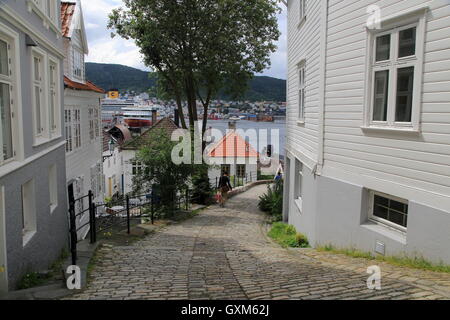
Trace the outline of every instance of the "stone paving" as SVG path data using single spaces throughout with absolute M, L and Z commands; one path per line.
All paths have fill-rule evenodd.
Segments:
M 265 186 L 258 186 L 231 199 L 224 208 L 213 206 L 192 219 L 165 228 L 129 246 L 103 246 L 99 251 L 89 284 L 83 292 L 69 298 L 74 299 L 295 299 L 449 299 L 450 276 L 443 274 L 421 272 L 422 278 L 412 277 L 409 269 L 390 267 L 387 276 L 382 278 L 382 290 L 376 291 L 367 289 L 366 267 L 370 262 L 329 254 L 321 254 L 314 250 L 288 250 L 280 247 L 267 238 L 263 215 L 257 208 L 258 196 L 267 190 Z M 428 282 L 416 283 L 426 278 Z

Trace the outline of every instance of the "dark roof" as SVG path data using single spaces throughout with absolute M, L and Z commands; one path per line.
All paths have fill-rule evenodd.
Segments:
M 70 28 L 72 21 L 73 16 L 75 9 L 76 3 L 70 2 L 61 2 L 61 15 L 62 35 L 67 38 L 70 32 Z
M 175 130 L 179 129 L 179 128 L 174 121 L 167 117 L 161 119 L 154 125 L 139 136 L 125 143 L 122 147 L 123 150 L 138 150 L 146 144 L 146 140 L 149 135 L 153 131 L 157 129 L 161 129 L 165 131 L 170 137 Z
M 105 92 L 103 89 L 97 86 L 93 83 L 87 80 L 85 84 L 74 81 L 69 79 L 68 77 L 64 76 L 64 81 L 65 87 L 76 90 L 91 91 L 104 94 Z

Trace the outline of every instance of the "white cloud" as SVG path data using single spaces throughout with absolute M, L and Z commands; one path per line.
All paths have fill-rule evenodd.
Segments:
M 139 50 L 131 40 L 125 40 L 118 37 L 111 38 L 111 30 L 107 30 L 108 15 L 113 9 L 122 6 L 122 0 L 81 0 L 89 46 L 89 54 L 86 61 L 101 63 L 112 63 L 125 65 L 145 70 L 150 70 L 142 63 L 142 57 Z M 279 25 L 282 35 L 277 43 L 278 49 L 271 57 L 272 66 L 261 74 L 265 75 L 285 79 L 287 66 L 286 24 L 286 8 L 281 4 L 283 11 L 279 16 Z

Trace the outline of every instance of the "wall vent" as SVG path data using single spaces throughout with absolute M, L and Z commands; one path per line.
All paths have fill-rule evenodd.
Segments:
M 379 241 L 376 241 L 375 250 L 375 252 L 379 254 L 384 256 L 385 254 L 385 244 Z

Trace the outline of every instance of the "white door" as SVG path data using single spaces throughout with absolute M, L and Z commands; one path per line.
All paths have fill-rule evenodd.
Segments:
M 5 217 L 4 194 L 4 187 L 0 187 L 0 293 L 6 293 L 8 290 L 7 267 L 6 254 L 6 246 L 5 223 Z

